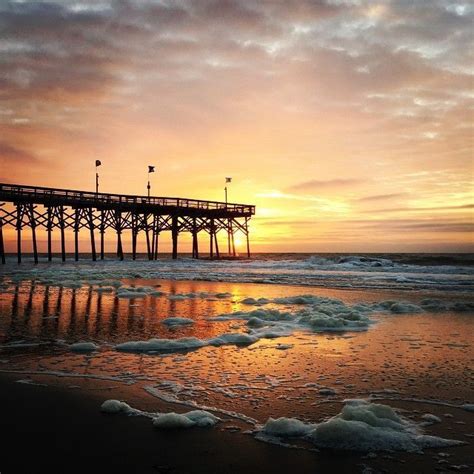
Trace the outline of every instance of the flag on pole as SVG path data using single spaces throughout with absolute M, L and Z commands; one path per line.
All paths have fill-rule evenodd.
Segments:
M 95 163 L 95 165 L 96 167 L 101 166 L 101 161 L 100 160 L 96 160 Z
M 152 173 L 155 172 L 155 166 L 153 166 L 149 165 L 148 168 L 148 173 Z
M 224 182 L 228 183 L 231 183 L 232 179 L 231 177 L 226 177 L 225 179 L 227 180 Z

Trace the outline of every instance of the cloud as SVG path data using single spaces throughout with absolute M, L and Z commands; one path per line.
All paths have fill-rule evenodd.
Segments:
M 310 192 L 317 191 L 323 189 L 331 189 L 345 187 L 360 184 L 365 181 L 361 179 L 349 178 L 346 179 L 342 178 L 334 178 L 336 179 L 320 180 L 316 179 L 297 183 L 289 187 L 287 191 L 294 192 Z
M 467 204 L 463 205 L 444 206 L 410 207 L 385 208 L 381 209 L 373 209 L 362 211 L 368 213 L 380 213 L 403 212 L 409 212 L 438 211 L 467 210 L 474 209 L 474 204 Z
M 383 194 L 373 195 L 362 197 L 357 199 L 358 202 L 367 202 L 380 201 L 389 200 L 397 198 L 404 197 L 408 195 L 408 193 L 391 193 L 389 194 Z
M 21 164 L 28 164 L 35 163 L 39 161 L 37 157 L 28 152 L 15 147 L 9 144 L 4 142 L 0 142 L 0 159 L 2 166 L 5 166 L 5 171 L 7 166 L 13 166 Z

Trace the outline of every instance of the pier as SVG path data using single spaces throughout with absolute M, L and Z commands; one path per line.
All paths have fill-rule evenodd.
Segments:
M 70 228 L 74 234 L 74 260 L 79 260 L 79 233 L 82 229 L 90 235 L 91 260 L 104 259 L 105 233 L 110 228 L 116 235 L 116 252 L 119 259 L 124 260 L 124 251 L 122 241 L 122 233 L 130 230 L 132 239 L 131 252 L 133 261 L 137 255 L 137 240 L 141 231 L 145 234 L 148 260 L 157 260 L 160 234 L 167 231 L 171 232 L 172 250 L 172 258 L 176 259 L 178 255 L 178 241 L 180 233 L 189 232 L 192 237 L 192 258 L 199 258 L 198 233 L 203 232 L 209 236 L 209 258 L 217 258 L 221 256 L 217 236 L 219 232 L 227 233 L 228 255 L 236 257 L 234 234 L 239 231 L 246 237 L 246 254 L 250 258 L 249 221 L 255 213 L 255 206 L 251 205 L 192 199 L 99 193 L 84 191 L 0 183 L 0 260 L 5 264 L 5 246 L 3 232 L 5 225 L 16 228 L 17 258 L 19 264 L 22 260 L 22 246 L 23 230 L 29 227 L 33 251 L 33 257 L 35 264 L 39 262 L 37 235 L 37 230 L 43 228 L 47 235 L 47 260 L 52 261 L 52 237 L 54 230 L 60 234 L 61 254 L 62 261 L 66 261 L 66 246 L 65 231 Z M 100 236 L 99 249 L 96 245 L 96 236 Z

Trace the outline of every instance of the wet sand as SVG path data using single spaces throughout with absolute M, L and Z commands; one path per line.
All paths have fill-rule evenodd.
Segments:
M 82 473 L 86 472 L 129 473 L 252 473 L 286 473 L 290 472 L 307 473 L 401 472 L 422 473 L 462 471 L 471 472 L 467 468 L 453 468 L 472 461 L 470 448 L 466 446 L 434 451 L 423 455 L 400 453 L 380 453 L 374 458 L 367 459 L 364 455 L 344 452 L 314 452 L 285 448 L 255 441 L 252 436 L 212 429 L 173 430 L 164 432 L 154 429 L 146 418 L 104 414 L 99 411 L 100 404 L 106 397 L 103 392 L 97 393 L 72 390 L 63 385 L 36 386 L 16 383 L 17 376 L 0 375 L 0 402 L 3 408 L 0 432 L 2 439 L 1 472 L 30 473 Z M 473 414 L 465 414 L 463 419 L 473 421 Z
M 153 429 L 149 421 L 145 418 L 102 414 L 99 409 L 104 396 L 70 390 L 60 386 L 34 386 L 15 383 L 16 377 L 1 375 L 0 380 L 0 402 L 4 410 L 0 427 L 2 438 L 1 472 L 60 473 L 108 472 L 113 473 L 226 473 L 260 472 L 286 473 L 295 469 L 299 472 L 330 472 L 333 460 L 316 458 L 313 453 L 298 450 L 290 450 L 255 441 L 251 436 L 242 435 L 209 429 L 174 430 L 165 432 Z M 357 456 L 349 456 L 344 462 L 338 462 L 340 472 L 354 472 L 352 461 L 357 462 Z
M 426 412 L 438 416 L 443 422 L 426 427 L 426 434 L 472 443 L 474 414 L 458 408 L 473 398 L 472 314 L 445 313 L 374 315 L 375 322 L 367 331 L 340 333 L 297 333 L 274 340 L 262 339 L 249 347 L 204 347 L 196 351 L 164 355 L 115 352 L 110 343 L 150 337 L 212 337 L 232 329 L 235 321 L 210 322 L 207 318 L 220 313 L 253 309 L 239 303 L 244 297 L 275 297 L 311 294 L 344 300 L 347 304 L 394 299 L 416 302 L 430 295 L 425 292 L 400 295 L 394 292 L 318 289 L 289 286 L 153 280 L 130 280 L 123 283 L 158 286 L 166 295 L 119 300 L 112 294 L 101 294 L 86 288 L 76 289 L 21 285 L 2 298 L 2 332 L 30 342 L 94 340 L 103 342 L 99 351 L 89 354 L 73 353 L 62 343 L 19 348 L 3 347 L 0 358 L 0 394 L 5 412 L 1 426 L 5 449 L 5 472 L 83 472 L 90 469 L 106 472 L 291 472 L 362 472 L 369 467 L 377 472 L 399 472 L 472 471 L 471 445 L 425 450 L 425 454 L 379 453 L 369 456 L 341 451 L 289 449 L 257 441 L 241 420 L 226 418 L 213 428 L 161 431 L 154 429 L 149 419 L 124 415 L 107 415 L 100 412 L 100 404 L 109 398 L 123 400 L 134 407 L 151 412 L 185 412 L 191 408 L 150 396 L 145 387 L 154 386 L 167 396 L 174 393 L 168 382 L 179 385 L 178 399 L 241 412 L 264 423 L 269 416 L 288 416 L 317 423 L 340 412 L 345 398 L 376 397 L 379 402 L 390 405 L 418 424 Z M 169 295 L 202 292 L 230 292 L 234 297 L 222 300 L 214 298 L 169 299 Z M 194 318 L 193 327 L 166 328 L 160 321 L 169 316 Z M 335 395 L 320 395 L 318 387 L 333 388 Z M 278 344 L 287 344 L 291 349 L 279 350 Z M 241 322 L 234 330 L 246 330 Z M 316 388 L 305 385 L 317 382 Z

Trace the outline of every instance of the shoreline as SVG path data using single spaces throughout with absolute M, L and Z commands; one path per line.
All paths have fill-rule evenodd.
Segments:
M 30 474 L 81 473 L 88 472 L 190 474 L 246 473 L 251 472 L 282 474 L 294 471 L 300 473 L 354 473 L 403 472 L 409 464 L 412 473 L 429 473 L 446 469 L 450 472 L 445 456 L 470 462 L 469 444 L 452 448 L 426 450 L 424 454 L 397 452 L 379 452 L 372 456 L 361 453 L 344 451 L 291 449 L 258 441 L 253 436 L 220 427 L 165 430 L 155 430 L 147 417 L 105 414 L 100 411 L 100 404 L 125 388 L 118 386 L 92 392 L 84 389 L 76 390 L 64 385 L 49 385 L 37 380 L 32 383 L 18 383 L 18 374 L 0 373 L 0 402 L 4 408 L 0 432 L 4 441 L 0 465 L 1 472 L 26 472 Z M 147 401 L 156 407 L 157 399 Z M 164 408 L 173 404 L 160 403 Z M 467 466 L 458 470 L 465 473 Z M 179 412 L 183 410 L 173 406 Z

